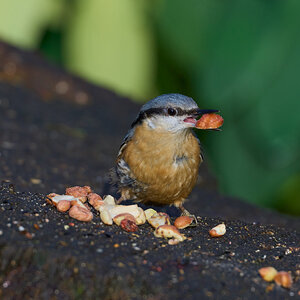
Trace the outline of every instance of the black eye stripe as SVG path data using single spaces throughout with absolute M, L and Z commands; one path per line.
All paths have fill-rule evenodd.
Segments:
M 173 116 L 175 116 L 177 114 L 177 110 L 174 108 L 168 108 L 167 113 L 168 111 L 168 115 Z
M 159 115 L 167 116 L 171 115 L 168 112 L 169 108 L 156 107 L 158 108 L 151 108 L 140 112 L 136 120 L 132 123 L 131 128 L 138 124 L 139 124 L 145 119 L 152 116 Z M 197 108 L 188 110 L 184 110 L 178 107 L 176 108 L 171 108 L 177 111 L 177 116 L 190 115 L 196 114 L 198 110 Z

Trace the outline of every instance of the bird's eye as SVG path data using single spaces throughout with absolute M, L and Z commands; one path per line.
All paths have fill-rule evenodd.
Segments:
M 173 108 L 168 108 L 168 114 L 171 116 L 175 116 L 177 114 L 177 110 Z

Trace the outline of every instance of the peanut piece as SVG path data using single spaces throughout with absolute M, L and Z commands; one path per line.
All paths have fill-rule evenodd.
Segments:
M 55 193 L 51 193 L 46 196 L 46 200 L 49 204 L 54 205 L 58 204 L 57 203 L 57 202 L 54 203 L 53 199 L 55 196 L 59 196 L 59 195 Z
M 75 187 L 70 187 L 66 189 L 66 195 L 71 195 L 79 199 L 82 203 L 86 202 L 87 198 L 87 195 L 92 191 L 90 187 L 88 186 L 81 187 L 79 186 L 73 186 Z
M 56 206 L 57 210 L 61 212 L 65 212 L 69 210 L 71 206 L 71 202 L 67 200 L 62 200 L 58 202 Z
M 139 214 L 137 218 L 136 219 L 136 223 L 137 225 L 141 225 L 145 223 L 146 221 L 146 217 L 144 211 L 141 207 L 138 207 L 138 210 Z
M 169 245 L 177 245 L 180 241 L 178 239 L 172 238 L 173 239 L 169 239 L 168 242 Z
M 137 223 L 135 217 L 128 213 L 123 213 L 118 215 L 113 218 L 114 223 L 118 225 L 119 227 L 120 225 L 122 220 L 126 219 L 131 221 L 135 223 Z
M 147 221 L 155 214 L 157 213 L 154 209 L 150 208 L 144 211 L 146 218 Z
M 104 201 L 102 200 L 101 196 L 97 195 L 99 194 L 94 193 L 90 193 L 89 195 L 88 193 L 88 200 L 89 204 L 93 206 L 97 211 L 98 209 L 101 205 L 104 205 Z
M 140 214 L 140 210 L 139 210 L 137 205 L 135 204 L 133 205 L 115 205 L 113 208 L 109 209 L 109 212 L 111 215 L 113 219 L 116 215 L 118 215 L 122 213 L 129 213 L 135 217 L 137 219 Z
M 158 212 L 160 213 L 153 214 L 151 218 L 148 219 L 148 221 L 152 227 L 156 228 L 162 225 L 170 225 L 170 218 L 167 213 Z
M 264 280 L 269 282 L 273 281 L 275 277 L 277 274 L 277 270 L 275 268 L 271 267 L 262 267 L 264 268 L 260 268 L 258 271 L 260 275 Z
M 111 205 L 115 206 L 116 205 L 114 197 L 110 195 L 108 195 L 102 200 L 104 201 L 106 205 Z
M 208 114 L 204 114 L 196 123 L 195 127 L 198 129 L 216 129 L 222 126 L 224 121 L 222 117 L 220 115 L 212 113 Z
M 216 226 L 209 231 L 210 236 L 213 237 L 218 237 L 223 236 L 226 232 L 226 228 L 225 224 L 220 224 Z
M 111 225 L 113 224 L 113 220 L 108 210 L 105 209 L 100 212 L 100 217 L 102 222 L 107 225 Z
M 77 206 L 75 205 L 85 208 L 87 207 L 77 198 L 73 198 L 75 199 L 70 201 L 72 207 L 73 206 Z
M 177 218 L 176 219 L 174 222 L 174 226 L 179 229 L 183 229 L 187 227 L 193 222 L 193 218 L 192 218 L 188 216 L 181 216 Z
M 292 284 L 292 278 L 290 274 L 290 273 L 283 271 L 279 272 L 278 272 L 274 279 L 277 285 L 279 285 L 285 288 L 291 288 Z
M 120 224 L 121 228 L 126 231 L 129 232 L 134 232 L 138 230 L 138 227 L 135 222 L 128 219 L 123 219 Z
M 185 239 L 184 235 L 180 234 L 180 233 L 176 227 L 172 225 L 162 225 L 158 227 L 157 227 L 155 231 L 154 230 L 154 235 L 157 237 L 170 238 L 174 238 L 179 241 L 183 241 Z
M 83 221 L 88 222 L 92 220 L 93 216 L 92 212 L 90 212 L 87 208 L 78 206 L 79 205 L 73 205 L 69 211 L 69 216 L 80 221 Z

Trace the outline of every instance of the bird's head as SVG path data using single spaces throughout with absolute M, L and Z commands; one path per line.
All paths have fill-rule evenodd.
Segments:
M 198 117 L 203 114 L 217 112 L 217 110 L 201 110 L 193 99 L 189 97 L 179 94 L 166 94 L 157 97 L 151 100 L 142 106 L 137 118 L 132 125 L 132 128 L 146 122 L 149 127 L 153 129 L 157 129 L 165 131 L 174 132 L 179 132 L 190 128 L 195 127 L 196 122 Z

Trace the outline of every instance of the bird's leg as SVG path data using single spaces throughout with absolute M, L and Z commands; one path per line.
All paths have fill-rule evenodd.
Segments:
M 186 209 L 184 207 L 182 204 L 182 202 L 178 207 L 181 211 L 182 212 L 181 215 L 184 216 L 188 216 L 194 219 L 196 225 L 197 223 L 198 225 L 197 217 L 194 215 L 193 215 Z

